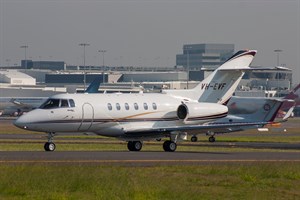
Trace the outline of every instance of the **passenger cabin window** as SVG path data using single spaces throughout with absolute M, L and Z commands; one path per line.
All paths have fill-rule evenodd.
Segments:
M 152 103 L 152 106 L 155 111 L 157 108 L 157 107 L 156 103 Z
M 135 110 L 138 110 L 138 104 L 136 103 L 134 103 L 134 106 Z
M 143 105 L 145 110 L 148 110 L 148 106 L 147 103 L 144 103 Z
M 117 110 L 120 110 L 121 108 L 119 103 L 116 103 L 116 106 Z
M 129 104 L 127 103 L 125 103 L 125 109 L 128 110 L 129 110 Z
M 112 106 L 111 103 L 109 103 L 107 104 L 108 110 L 112 110 Z

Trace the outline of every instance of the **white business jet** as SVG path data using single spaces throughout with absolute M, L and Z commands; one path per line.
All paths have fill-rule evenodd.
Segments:
M 232 95 L 239 83 L 245 71 L 251 69 L 249 66 L 256 54 L 256 50 L 244 50 L 238 52 L 230 58 L 193 89 L 183 90 L 166 90 L 161 93 L 155 94 L 148 93 L 134 94 L 66 94 L 61 94 L 52 96 L 38 108 L 18 118 L 14 123 L 18 127 L 28 130 L 48 132 L 48 142 L 44 144 L 45 151 L 55 151 L 55 145 L 52 140 L 56 132 L 91 132 L 100 135 L 119 138 L 128 142 L 127 146 L 130 151 L 140 151 L 144 140 L 166 137 L 171 138 L 163 143 L 163 150 L 172 152 L 176 150 L 178 140 L 186 138 L 188 133 L 219 128 L 230 127 L 267 124 L 269 122 L 238 123 L 216 124 L 207 123 L 227 116 L 228 109 L 225 105 Z

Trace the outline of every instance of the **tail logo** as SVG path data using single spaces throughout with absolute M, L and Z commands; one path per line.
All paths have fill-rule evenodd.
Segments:
M 215 84 L 207 83 L 202 83 L 201 86 L 202 91 L 203 89 L 207 90 L 211 88 L 214 90 L 223 90 L 223 89 L 226 85 L 226 83 L 213 83 Z
M 269 111 L 271 108 L 271 107 L 269 104 L 265 104 L 263 108 L 264 108 L 265 111 Z

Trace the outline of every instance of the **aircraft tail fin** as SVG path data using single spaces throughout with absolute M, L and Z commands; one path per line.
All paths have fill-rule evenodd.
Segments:
M 235 70 L 250 69 L 249 65 L 250 65 L 253 59 L 257 52 L 256 50 L 240 50 L 224 62 L 218 69 L 218 70 L 222 70 L 227 69 L 232 70 L 237 69 Z
M 299 98 L 300 92 L 300 82 L 288 95 L 283 98 L 285 99 L 289 99 L 296 100 L 294 99 Z
M 300 103 L 300 84 L 298 84 L 289 94 L 284 97 L 284 99 L 289 100 L 294 100 L 295 102 L 296 103 L 289 101 L 285 101 L 281 107 L 280 109 L 283 111 L 287 111 L 288 110 L 293 106 L 295 105 L 293 104 L 299 105 Z
M 84 93 L 99 93 L 98 91 L 100 84 L 100 83 L 102 79 L 100 76 L 98 77 L 96 77 L 93 81 L 88 87 L 85 91 Z
M 237 52 L 218 68 L 214 71 L 194 88 L 189 90 L 164 90 L 163 92 L 171 95 L 184 98 L 188 98 L 202 102 L 206 102 L 224 104 L 228 101 L 233 94 L 246 70 L 253 70 L 249 67 L 257 51 L 255 50 L 243 50 Z
M 216 103 L 225 104 L 233 94 L 244 74 L 246 70 L 251 70 L 250 65 L 256 53 L 256 50 L 243 50 L 245 51 L 240 51 L 235 54 L 206 78 L 199 84 L 193 89 L 198 97 L 198 102 L 209 102 Z

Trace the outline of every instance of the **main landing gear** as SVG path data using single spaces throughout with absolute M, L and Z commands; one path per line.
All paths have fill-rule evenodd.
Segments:
M 210 136 L 208 140 L 210 142 L 215 142 L 216 140 L 214 136 L 216 134 L 212 132 L 207 132 L 209 133 L 205 134 Z M 198 141 L 198 137 L 195 135 L 194 134 L 191 138 L 191 142 L 197 142 Z
M 210 136 L 209 138 L 209 142 L 215 142 L 215 137 L 214 136 Z
M 195 135 L 194 134 L 191 138 L 191 142 L 197 142 L 198 140 L 197 136 Z
M 198 140 L 197 136 L 193 135 L 191 138 L 191 142 L 197 142 Z M 214 136 L 213 135 L 209 137 L 208 141 L 211 142 L 215 142 L 216 140 Z
M 210 131 L 209 131 L 205 134 L 208 136 L 210 136 L 208 140 L 210 141 L 208 142 L 215 142 L 215 140 L 216 140 L 214 136 L 216 134 L 214 132 Z
M 139 151 L 141 150 L 143 145 L 141 141 L 128 141 L 127 146 L 128 150 L 131 151 Z M 169 152 L 174 152 L 176 150 L 177 146 L 176 142 L 170 141 L 172 140 L 168 140 L 163 143 L 163 147 L 164 151 Z
M 48 133 L 48 142 L 45 143 L 44 147 L 45 151 L 54 151 L 56 147 L 55 143 L 53 143 L 53 138 L 55 134 L 56 133 Z
M 127 146 L 129 151 L 140 151 L 142 148 L 142 142 L 140 141 L 128 141 Z
M 170 134 L 170 140 L 168 140 L 163 143 L 163 147 L 164 151 L 168 152 L 172 152 L 176 151 L 177 147 L 177 142 L 179 138 L 180 140 L 180 133 L 176 132 L 174 132 Z
M 176 150 L 177 146 L 178 145 L 174 142 L 170 140 L 168 140 L 163 143 L 163 147 L 164 151 L 169 152 L 174 152 Z

